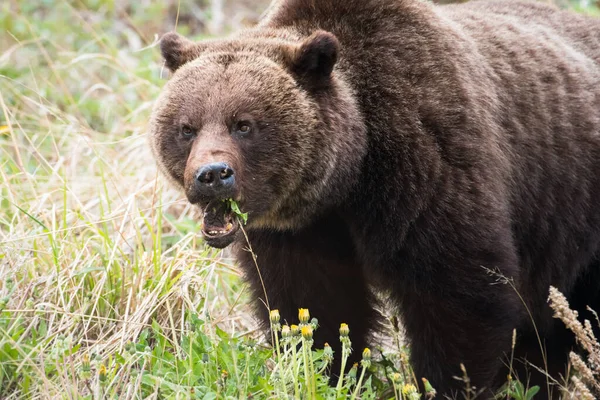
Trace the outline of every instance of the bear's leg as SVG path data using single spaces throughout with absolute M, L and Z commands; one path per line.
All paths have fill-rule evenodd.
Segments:
M 411 282 L 396 282 L 400 294 L 399 303 L 411 349 L 411 359 L 417 379 L 428 378 L 439 394 L 451 396 L 457 395 L 461 398 L 467 384 L 453 377 L 463 377 L 460 364 L 464 365 L 471 385 L 486 391 L 478 398 L 493 398 L 494 379 L 501 368 L 503 356 L 510 353 L 512 332 L 522 321 L 524 310 L 516 292 L 503 276 L 518 279 L 516 256 L 510 247 L 510 239 L 499 238 L 494 246 L 480 247 L 473 249 L 461 249 L 457 244 L 454 251 L 448 251 L 445 258 L 441 256 L 418 260 L 411 264 L 416 266 Z M 458 243 L 472 245 L 473 241 L 462 240 Z
M 318 221 L 300 231 L 294 232 L 278 232 L 270 230 L 248 230 L 248 236 L 253 252 L 257 255 L 256 266 L 244 240 L 237 243 L 237 257 L 251 286 L 256 302 L 257 315 L 266 329 L 269 325 L 267 302 L 271 309 L 278 309 L 283 323 L 298 324 L 298 308 L 308 308 L 311 316 L 318 319 L 319 327 L 314 333 L 315 348 L 322 348 L 326 342 L 334 349 L 334 375 L 338 371 L 341 354 L 341 347 L 339 339 L 339 329 L 341 322 L 349 325 L 354 357 L 352 361 L 359 360 L 361 353 L 365 346 L 369 330 L 377 324 L 378 314 L 373 308 L 373 298 L 357 261 L 350 237 L 337 218 L 330 217 Z

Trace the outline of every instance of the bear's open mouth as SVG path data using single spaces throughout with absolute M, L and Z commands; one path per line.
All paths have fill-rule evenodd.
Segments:
M 224 248 L 233 242 L 235 235 L 239 228 L 239 224 L 237 216 L 233 213 L 229 201 L 219 200 L 213 200 L 204 208 L 204 212 L 202 233 L 206 241 L 210 246 L 218 248 Z

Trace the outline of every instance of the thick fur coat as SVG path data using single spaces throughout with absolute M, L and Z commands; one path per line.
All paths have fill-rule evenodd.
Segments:
M 359 353 L 378 320 L 371 288 L 375 288 L 398 309 L 407 332 L 416 377 L 427 377 L 441 394 L 452 395 L 464 386 L 452 377 L 461 375 L 459 364 L 464 363 L 474 386 L 493 390 L 507 378 L 502 359 L 511 352 L 512 329 L 517 329 L 516 357 L 525 358 L 556 375 L 564 372 L 567 350 L 574 344 L 546 304 L 550 284 L 564 292 L 575 306 L 590 305 L 600 310 L 600 21 L 537 3 L 505 1 L 475 1 L 464 4 L 438 7 L 415 0 L 277 0 L 258 26 L 225 39 L 195 43 L 174 34 L 164 36 L 161 46 L 168 67 L 175 72 L 155 107 L 151 123 L 151 143 L 162 170 L 184 190 L 190 201 L 212 211 L 215 198 L 197 184 L 198 168 L 211 162 L 225 162 L 235 173 L 235 186 L 224 196 L 236 199 L 248 216 L 247 233 L 261 276 L 238 225 L 204 233 L 209 244 L 222 248 L 231 242 L 257 298 L 257 315 L 265 322 L 269 321 L 264 302 L 290 320 L 300 307 L 308 307 L 321 324 L 315 339 L 337 344 L 339 322 L 349 323 L 354 351 Z M 549 354 L 544 366 L 532 319 Z

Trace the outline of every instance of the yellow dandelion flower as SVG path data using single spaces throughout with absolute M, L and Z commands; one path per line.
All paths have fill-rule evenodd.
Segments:
M 311 326 L 310 325 L 306 325 L 301 328 L 302 337 L 307 340 L 311 340 L 313 336 L 313 330 Z
M 300 323 L 308 323 L 308 322 L 310 318 L 309 310 L 304 308 L 300 308 L 299 311 L 299 319 Z

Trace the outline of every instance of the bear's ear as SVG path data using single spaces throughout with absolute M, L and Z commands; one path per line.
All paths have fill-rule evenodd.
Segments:
M 174 32 L 169 32 L 162 37 L 160 41 L 160 47 L 162 55 L 165 60 L 165 64 L 171 72 L 175 72 L 180 67 L 186 63 L 200 56 L 203 50 L 203 46 L 188 39 Z
M 291 63 L 292 70 L 302 81 L 313 86 L 323 86 L 328 84 L 335 64 L 337 60 L 340 45 L 338 40 L 333 34 L 323 31 L 316 31 L 301 44 L 293 53 Z

